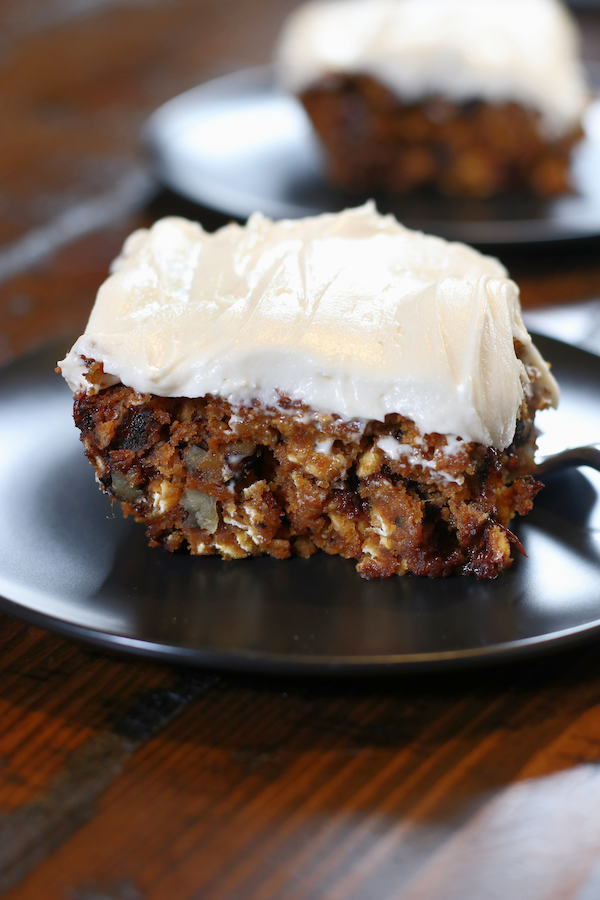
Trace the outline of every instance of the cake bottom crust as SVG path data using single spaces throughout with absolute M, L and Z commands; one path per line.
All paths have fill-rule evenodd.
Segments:
M 539 114 L 515 103 L 489 104 L 478 100 L 460 105 L 436 96 L 420 104 L 404 105 L 384 86 L 369 76 L 331 76 L 300 96 L 327 153 L 329 180 L 352 193 L 380 189 L 402 194 L 429 186 L 444 194 L 459 196 L 489 197 L 505 193 L 524 191 L 540 196 L 552 196 L 570 191 L 570 151 L 583 134 L 579 127 L 557 140 L 545 140 L 541 132 Z
M 266 554 L 281 559 L 294 554 L 307 558 L 319 550 L 357 560 L 357 572 L 368 578 L 408 573 L 437 577 L 462 573 L 490 579 L 512 564 L 512 551 L 521 547 L 507 526 L 515 513 L 527 514 L 541 485 L 524 473 L 531 471 L 534 450 L 533 409 L 523 406 L 513 444 L 503 452 L 436 434 L 420 434 L 412 421 L 395 414 L 382 422 L 345 422 L 334 416 L 317 414 L 283 396 L 277 410 L 256 405 L 240 409 L 212 396 L 193 400 L 142 395 L 120 384 L 91 395 L 75 395 L 74 413 L 84 446 L 103 490 L 145 525 L 151 545 L 232 559 Z

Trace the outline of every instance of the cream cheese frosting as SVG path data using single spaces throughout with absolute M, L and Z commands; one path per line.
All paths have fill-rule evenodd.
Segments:
M 319 82 L 325 76 L 338 73 L 368 74 L 381 82 L 405 102 L 418 102 L 430 96 L 441 96 L 460 103 L 479 98 L 491 103 L 513 101 L 540 112 L 542 127 L 550 136 L 560 136 L 577 125 L 586 104 L 588 92 L 578 54 L 578 33 L 569 12 L 556 0 L 314 0 L 294 10 L 283 30 L 275 57 L 282 87 L 297 94 Z
M 518 289 L 499 262 L 467 246 L 409 230 L 390 216 L 379 215 L 372 202 L 358 208 L 299 220 L 272 221 L 256 212 L 244 227 L 231 223 L 213 234 L 182 218 L 167 218 L 129 236 L 112 274 L 100 289 L 85 332 L 59 366 L 73 392 L 98 390 L 86 380 L 86 359 L 101 361 L 107 377 L 103 386 L 119 381 L 137 391 L 171 397 L 218 395 L 239 406 L 255 400 L 269 406 L 279 406 L 282 395 L 305 403 L 314 410 L 352 420 L 383 420 L 388 413 L 399 413 L 414 420 L 421 432 L 449 434 L 502 449 L 511 443 L 520 406 L 530 384 L 531 366 L 556 405 L 557 385 L 529 336 L 521 318 Z M 515 353 L 514 340 L 523 344 L 522 362 Z

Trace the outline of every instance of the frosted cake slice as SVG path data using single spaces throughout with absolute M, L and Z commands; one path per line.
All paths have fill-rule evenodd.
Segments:
M 211 235 L 194 223 L 172 217 L 131 235 L 98 297 L 85 332 L 59 366 L 74 392 L 74 414 L 87 455 L 104 490 L 145 525 L 151 544 L 230 559 L 267 554 L 279 558 L 323 551 L 356 559 L 358 572 L 366 578 L 411 572 L 432 577 L 460 573 L 492 578 L 511 563 L 511 552 L 519 544 L 508 528 L 512 516 L 528 512 L 539 486 L 530 475 L 535 445 L 534 412 L 557 403 L 557 385 L 522 323 L 518 290 L 500 263 L 467 247 L 409 230 L 371 205 L 302 220 L 273 222 L 256 213 L 244 227 L 232 223 Z
M 578 36 L 574 21 L 559 0 L 313 0 L 294 11 L 285 25 L 277 50 L 277 67 L 281 86 L 300 97 L 324 146 L 330 180 L 351 192 L 381 188 L 402 194 L 428 185 L 446 194 L 484 197 L 522 190 L 547 197 L 570 190 L 570 150 L 581 137 L 581 118 L 589 96 L 578 54 Z

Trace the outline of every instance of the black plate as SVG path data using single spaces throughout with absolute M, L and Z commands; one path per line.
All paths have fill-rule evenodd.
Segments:
M 554 477 L 539 497 L 534 512 L 516 528 L 529 556 L 492 583 L 459 577 L 439 581 L 411 576 L 364 582 L 356 574 L 352 562 L 320 554 L 308 560 L 277 561 L 266 559 L 224 562 L 214 558 L 194 558 L 147 547 L 143 527 L 123 517 L 99 491 L 71 420 L 71 394 L 52 368 L 65 349 L 64 343 L 0 371 L 0 609 L 53 630 L 99 643 L 182 662 L 252 670 L 354 672 L 455 665 L 515 656 L 570 642 L 600 631 L 600 475 L 576 470 Z M 539 338 L 540 349 L 552 361 L 564 393 L 560 412 L 541 414 L 546 433 L 543 450 L 550 452 L 568 442 L 588 442 L 600 435 L 600 358 L 555 341 Z
M 367 197 L 349 195 L 329 187 L 323 179 L 320 152 L 301 104 L 274 87 L 270 66 L 241 71 L 203 84 L 169 101 L 152 115 L 144 130 L 144 140 L 151 150 L 159 178 L 171 189 L 193 201 L 243 220 L 257 209 L 273 218 L 292 218 L 339 210 L 363 202 Z M 380 212 L 391 212 L 406 225 L 451 239 L 484 245 L 504 245 L 600 236 L 600 101 L 593 102 L 585 116 L 586 137 L 573 154 L 575 194 L 552 200 L 525 198 L 485 200 L 458 200 L 429 196 L 403 198 L 375 195 Z

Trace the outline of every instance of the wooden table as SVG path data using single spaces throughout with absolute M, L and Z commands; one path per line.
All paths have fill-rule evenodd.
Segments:
M 262 678 L 183 669 L 100 651 L 0 617 L 0 893 L 11 900 L 504 900 L 599 900 L 600 891 L 600 652 L 596 645 L 514 666 L 452 675 L 357 681 Z M 185 211 L 185 205 L 153 186 L 135 140 L 146 114 L 172 95 L 207 78 L 266 60 L 289 0 L 0 0 L 0 362 L 83 328 L 96 289 L 127 232 L 165 213 Z M 600 290 L 600 261 L 596 244 L 556 253 L 542 252 L 512 260 L 528 306 L 590 297 Z M 582 15 L 587 56 L 600 58 L 600 15 Z M 202 214 L 208 228 L 220 223 L 217 215 Z

